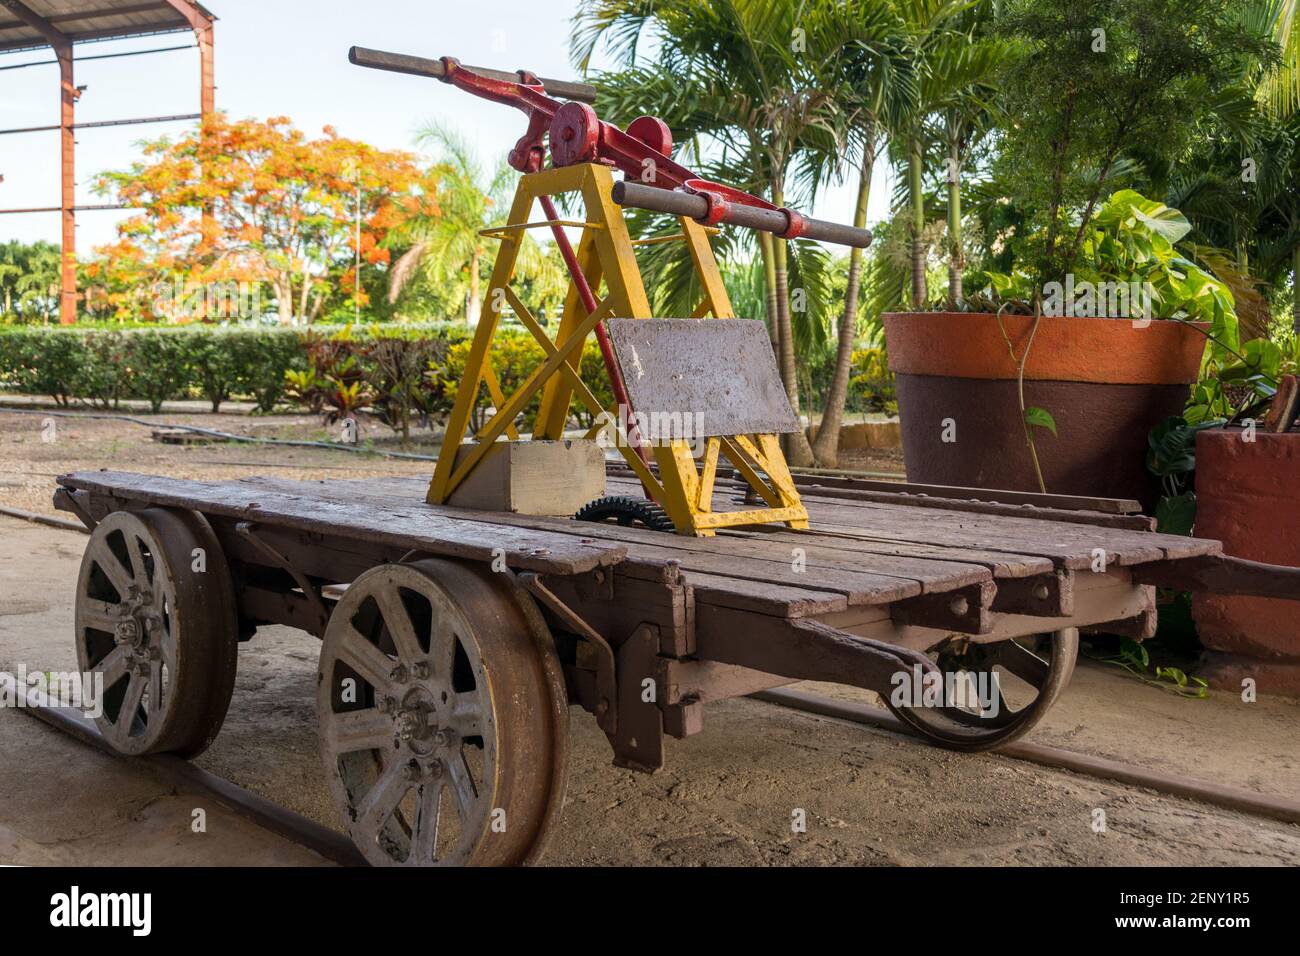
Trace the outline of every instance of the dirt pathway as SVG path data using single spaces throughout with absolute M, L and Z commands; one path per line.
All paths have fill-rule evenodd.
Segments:
M 884 733 L 742 699 L 710 706 L 701 735 L 670 744 L 668 768 L 652 777 L 612 768 L 607 744 L 587 715 L 573 711 L 571 787 L 548 863 L 581 865 L 870 864 L 1300 864 L 1300 828 L 1001 758 L 952 754 Z M 141 771 L 65 740 L 24 714 L 0 710 L 0 750 L 12 770 L 0 783 L 0 863 L 292 863 L 312 855 L 211 810 L 207 835 L 190 834 L 193 797 L 168 792 Z M 1275 793 L 1300 792 L 1300 740 L 1296 702 L 1273 698 L 1249 705 L 1221 694 L 1202 702 L 1182 701 L 1096 665 L 1084 665 L 1036 740 Z M 224 731 L 200 765 L 329 826 L 337 826 L 316 749 L 313 691 L 317 642 L 287 628 L 266 628 L 242 650 L 236 696 Z M 85 537 L 0 518 L 0 668 L 72 669 L 72 590 Z M 1105 813 L 1106 832 L 1093 831 L 1099 808 Z M 805 832 L 793 832 L 792 819 L 806 817 Z

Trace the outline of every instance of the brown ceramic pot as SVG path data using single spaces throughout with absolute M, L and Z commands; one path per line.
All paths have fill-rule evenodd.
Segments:
M 1196 491 L 1198 500 L 1195 536 L 1221 540 L 1230 555 L 1273 564 L 1300 566 L 1300 433 L 1276 434 L 1255 432 L 1249 442 L 1241 429 L 1203 431 L 1197 435 Z M 1214 653 L 1204 673 L 1215 685 L 1240 691 L 1242 677 L 1254 677 L 1260 691 L 1300 695 L 1300 605 L 1280 599 L 1196 594 L 1193 600 L 1193 612 L 1201 642 Z
M 1036 429 L 1037 448 L 1048 493 L 1135 498 L 1151 506 L 1159 488 L 1144 466 L 1148 434 L 1164 418 L 1181 413 L 1191 384 L 1195 381 L 1206 340 L 1198 330 L 1178 322 L 1156 321 L 1139 326 L 1126 319 L 1043 317 L 1025 367 L 1025 404 L 1051 412 L 1058 434 Z M 1002 315 L 1005 338 L 994 313 L 893 313 L 884 316 L 890 367 L 896 376 L 908 479 L 921 483 L 1035 491 L 1039 490 L 1020 419 L 1016 365 L 1008 350 L 1007 337 L 1021 356 L 1033 325 L 1033 317 Z

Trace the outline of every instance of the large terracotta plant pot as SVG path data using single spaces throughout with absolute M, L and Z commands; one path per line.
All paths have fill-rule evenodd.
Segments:
M 1036 443 L 1048 493 L 1134 498 L 1151 505 L 1159 488 L 1144 464 L 1149 431 L 1164 418 L 1181 413 L 1191 384 L 1195 381 L 1206 338 L 1195 329 L 1176 322 L 1154 321 L 1141 327 L 1126 319 L 1043 317 L 1025 367 L 1025 405 L 1047 410 L 1054 418 L 1058 436 L 1037 428 Z M 890 368 L 895 372 L 908 479 L 921 483 L 1037 491 L 1038 485 L 1021 422 L 1017 380 L 1018 369 L 994 313 L 894 313 L 884 316 Z M 1004 315 L 1000 319 L 1018 357 L 1022 356 L 1034 322 L 1033 317 Z
M 1230 555 L 1273 564 L 1300 566 L 1300 433 L 1278 434 L 1255 432 L 1249 443 L 1241 429 L 1204 431 L 1198 434 L 1196 452 L 1197 536 L 1221 540 Z M 1214 653 L 1202 673 L 1213 685 L 1240 691 L 1243 678 L 1254 677 L 1259 690 L 1300 696 L 1300 620 L 1296 603 L 1279 599 L 1196 594 L 1193 599 L 1193 612 L 1201 642 Z

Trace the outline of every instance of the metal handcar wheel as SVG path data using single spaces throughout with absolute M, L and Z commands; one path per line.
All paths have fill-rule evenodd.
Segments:
M 431 560 L 373 568 L 352 582 L 332 613 L 323 641 L 318 679 L 321 752 L 333 797 L 351 836 L 367 860 L 376 865 L 518 865 L 539 857 L 563 796 L 568 713 L 561 668 L 540 614 L 506 577 L 454 562 Z
M 945 679 L 933 702 L 900 704 L 885 695 L 882 699 L 893 714 L 929 740 L 946 748 L 967 752 L 989 751 L 1023 737 L 1039 722 L 1068 683 L 1076 661 L 1079 643 L 1077 628 L 1067 628 L 1041 638 L 1019 638 L 981 645 L 962 638 L 950 638 L 928 653 Z M 1041 653 L 1035 646 L 1044 639 L 1049 646 Z
M 136 513 L 114 512 L 93 528 L 78 577 L 75 611 L 75 638 L 79 667 L 93 681 L 98 700 L 96 726 L 115 750 L 128 756 L 167 752 L 190 758 L 205 750 L 221 728 L 233 691 L 237 653 L 237 626 L 233 586 L 221 546 L 204 518 L 192 512 L 153 507 Z

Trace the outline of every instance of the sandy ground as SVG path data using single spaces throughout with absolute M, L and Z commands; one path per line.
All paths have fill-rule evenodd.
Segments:
M 334 450 L 230 443 L 171 445 L 153 441 L 151 428 L 118 421 L 56 417 L 47 409 L 22 414 L 0 407 L 0 504 L 32 511 L 55 513 L 51 503 L 54 478 L 67 472 L 108 468 L 216 481 L 265 473 L 289 479 L 326 477 L 335 474 L 350 477 L 430 473 L 432 464 L 359 455 Z M 325 428 L 317 416 L 301 415 L 252 416 L 228 414 L 173 413 L 155 417 L 133 411 L 123 413 L 164 424 L 183 424 L 254 437 L 319 441 L 339 439 L 339 428 Z M 389 429 L 377 422 L 363 424 L 360 441 L 396 451 L 401 450 Z M 437 450 L 427 429 L 413 437 L 412 453 L 434 455 Z
M 669 743 L 669 766 L 652 776 L 612 768 L 608 745 L 588 715 L 573 711 L 570 787 L 548 863 L 577 865 L 956 864 L 1129 865 L 1300 864 L 1300 828 L 994 756 L 958 756 L 897 736 L 745 699 L 710 705 L 701 735 Z M 301 864 L 320 860 L 211 806 L 205 835 L 190 832 L 196 798 L 161 784 L 144 768 L 95 753 L 13 710 L 0 711 L 0 751 L 7 765 L 28 770 L 0 777 L 0 863 Z M 1225 693 L 1192 702 L 1140 683 L 1111 667 L 1083 662 L 1064 696 L 1032 740 L 1288 797 L 1300 792 L 1300 706 L 1292 699 L 1266 697 L 1249 705 Z M 329 826 L 337 826 L 316 748 L 313 692 L 317 641 L 286 628 L 266 628 L 242 648 L 237 689 L 223 733 L 199 765 Z M 259 471 L 306 477 L 343 467 L 354 475 L 425 472 L 420 464 L 345 459 L 339 453 L 228 446 L 177 448 L 150 443 L 147 430 L 106 423 L 60 423 L 57 443 L 41 442 L 39 417 L 0 414 L 0 503 L 48 512 L 52 475 L 80 468 L 116 467 L 195 477 L 234 477 Z M 0 668 L 67 669 L 76 666 L 71 641 L 73 585 L 85 537 L 0 517 Z M 219 427 L 319 431 L 313 419 L 269 421 L 221 416 Z M 866 701 L 870 694 L 811 684 L 818 691 Z M 807 832 L 791 832 L 792 813 L 806 811 Z M 1106 832 L 1092 829 L 1097 808 L 1105 810 Z M 209 425 L 211 416 L 167 416 Z

